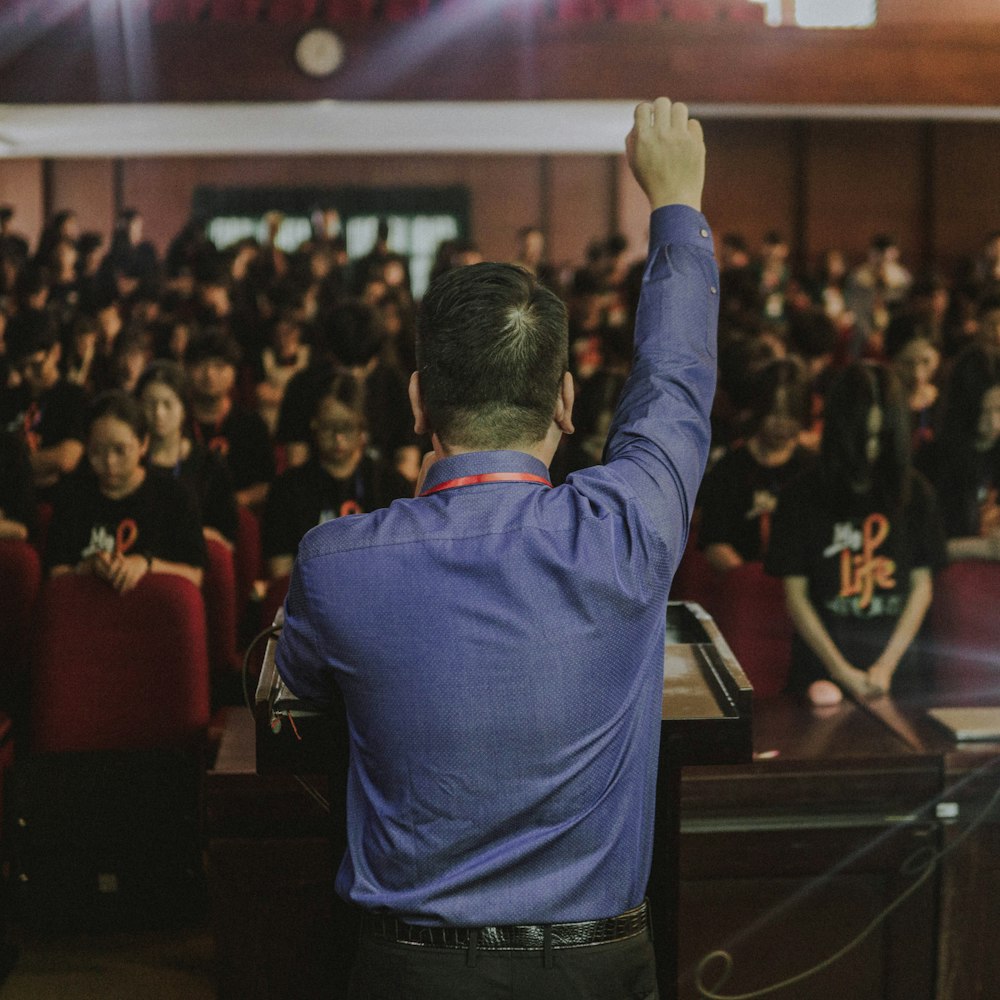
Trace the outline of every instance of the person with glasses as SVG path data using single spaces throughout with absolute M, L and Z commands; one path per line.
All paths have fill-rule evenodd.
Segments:
M 310 528 L 337 517 L 370 511 L 387 505 L 396 498 L 412 495 L 412 488 L 388 462 L 367 453 L 368 436 L 365 415 L 364 382 L 348 373 L 335 376 L 327 393 L 320 398 L 311 422 L 312 443 L 309 457 L 304 464 L 290 468 L 276 478 L 272 485 L 262 518 L 262 547 L 269 578 L 276 579 L 289 575 L 301 539 Z

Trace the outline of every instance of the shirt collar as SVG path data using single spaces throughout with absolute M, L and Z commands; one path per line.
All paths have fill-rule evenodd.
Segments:
M 428 490 L 446 481 L 471 476 L 499 472 L 527 473 L 549 479 L 549 470 L 540 460 L 524 452 L 509 450 L 499 450 L 462 453 L 437 460 L 428 471 L 423 489 Z

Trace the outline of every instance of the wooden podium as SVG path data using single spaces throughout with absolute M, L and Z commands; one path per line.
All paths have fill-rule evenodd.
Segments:
M 752 756 L 752 687 L 710 616 L 696 604 L 672 602 L 668 605 L 663 684 L 662 718 L 653 861 L 648 893 L 651 904 L 662 1000 L 676 997 L 680 819 L 680 775 L 684 766 L 749 763 Z M 257 687 L 255 707 L 256 745 L 256 768 L 259 775 L 291 774 L 328 776 L 330 803 L 342 803 L 347 758 L 346 727 L 332 724 L 329 714 L 320 714 L 296 699 L 284 686 L 274 667 L 273 646 L 269 644 Z M 343 845 L 336 842 L 344 819 L 335 815 L 331 824 L 334 856 L 338 857 Z

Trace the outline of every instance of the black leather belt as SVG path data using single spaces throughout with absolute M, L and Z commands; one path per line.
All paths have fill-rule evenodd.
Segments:
M 450 949 L 476 949 L 501 951 L 559 949 L 593 946 L 624 940 L 648 932 L 650 926 L 647 903 L 616 916 L 595 920 L 565 923 L 486 926 L 476 928 L 434 927 L 409 924 L 388 914 L 364 913 L 362 919 L 362 933 L 379 940 L 408 945 Z

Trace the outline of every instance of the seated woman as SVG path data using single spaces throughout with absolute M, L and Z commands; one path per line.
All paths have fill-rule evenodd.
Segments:
M 705 477 L 699 496 L 701 515 L 698 541 L 709 563 L 721 573 L 747 562 L 763 560 L 769 542 L 772 516 L 781 489 L 813 462 L 813 455 L 798 442 L 810 419 L 811 389 L 804 366 L 793 358 L 771 361 L 753 377 L 750 392 L 748 437 L 721 457 Z
M 1000 390 L 1000 353 L 996 349 L 976 345 L 966 349 L 955 362 L 947 384 L 939 434 L 934 446 L 919 462 L 937 487 L 947 538 L 947 552 L 950 560 L 1000 560 Z
M 932 574 L 945 563 L 944 541 L 934 494 L 927 481 L 910 467 L 908 421 L 899 384 L 888 369 L 857 361 L 843 371 L 828 392 L 819 463 L 780 493 L 765 568 L 784 580 L 787 607 L 796 631 L 790 682 L 816 705 L 839 702 L 845 692 L 862 699 L 919 683 L 907 660 L 915 659 L 911 648 L 932 599 Z
M 146 463 L 152 468 L 166 471 L 191 487 L 199 502 L 200 514 L 205 536 L 220 540 L 232 548 L 235 540 L 238 524 L 237 506 L 230 474 L 223 460 L 203 443 L 193 440 L 188 432 L 189 392 L 187 374 L 180 364 L 165 359 L 152 363 L 139 381 L 136 394 L 144 410 L 149 428 L 149 448 Z
M 920 324 L 915 316 L 899 315 L 891 320 L 885 332 L 885 352 L 899 379 L 905 394 L 910 421 L 912 451 L 915 455 L 933 440 L 940 394 L 935 380 L 940 366 L 941 354 L 928 329 Z
M 388 463 L 366 455 L 367 439 L 363 382 L 345 373 L 335 377 L 329 391 L 319 401 L 311 425 L 313 439 L 309 457 L 304 464 L 290 468 L 274 480 L 264 510 L 262 522 L 262 547 L 269 578 L 276 579 L 289 574 L 301 539 L 309 529 L 334 517 L 369 511 L 388 505 L 394 499 L 412 495 L 412 486 Z
M 168 474 L 146 468 L 143 463 L 149 444 L 146 419 L 139 402 L 120 389 L 99 394 L 90 408 L 87 437 L 87 464 L 66 481 L 56 500 L 46 546 L 45 561 L 52 576 L 73 572 L 95 575 L 121 593 L 132 590 L 148 572 L 176 574 L 200 587 L 205 559 L 204 540 L 195 500 L 189 489 Z

